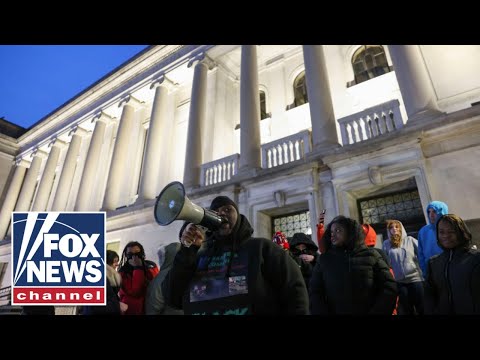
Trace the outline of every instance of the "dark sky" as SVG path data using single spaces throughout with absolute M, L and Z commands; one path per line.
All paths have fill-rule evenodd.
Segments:
M 87 88 L 102 77 L 143 50 L 148 45 L 4 45 L 0 45 L 0 117 L 23 127 L 27 128 Z

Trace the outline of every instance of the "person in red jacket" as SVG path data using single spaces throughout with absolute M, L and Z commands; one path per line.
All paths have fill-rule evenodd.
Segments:
M 158 266 L 152 261 L 145 259 L 145 252 L 143 246 L 137 242 L 129 242 L 123 250 L 119 273 L 122 275 L 122 284 L 119 293 L 120 301 L 129 305 L 124 315 L 145 315 L 144 303 L 147 287 L 149 283 L 159 272 Z

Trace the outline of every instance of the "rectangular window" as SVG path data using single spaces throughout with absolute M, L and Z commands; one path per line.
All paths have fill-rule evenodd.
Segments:
M 424 212 L 419 195 L 418 190 L 408 190 L 370 198 L 361 199 L 357 201 L 360 218 L 361 223 L 369 224 L 373 226 L 378 233 L 385 231 L 385 221 L 390 219 L 401 221 L 408 233 L 415 237 L 416 233 L 425 223 Z
M 304 210 L 302 211 L 276 217 L 272 217 L 272 238 L 277 231 L 281 231 L 288 237 L 292 237 L 294 233 L 301 232 L 308 234 L 312 234 L 312 229 L 310 223 L 310 214 L 309 210 Z

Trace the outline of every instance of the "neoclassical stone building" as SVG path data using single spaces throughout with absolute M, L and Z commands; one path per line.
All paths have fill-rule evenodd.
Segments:
M 475 225 L 480 216 L 480 105 L 480 46 L 368 45 L 273 45 L 161 45 L 149 47 L 37 123 L 20 136 L 1 135 L 0 224 L 0 263 L 3 270 L 0 287 L 10 287 L 10 217 L 12 211 L 107 211 L 107 246 L 120 252 L 128 241 L 135 240 L 144 244 L 148 258 L 157 261 L 158 248 L 177 239 L 180 221 L 163 228 L 154 221 L 153 210 L 156 197 L 166 184 L 177 179 L 185 184 L 189 198 L 198 205 L 205 206 L 218 194 L 228 195 L 238 202 L 240 211 L 248 217 L 257 235 L 270 238 L 275 231 L 312 233 L 320 210 L 326 209 L 326 221 L 341 213 L 371 224 L 382 234 L 384 219 L 401 219 L 409 232 L 415 233 L 426 222 L 425 207 L 432 200 L 444 200 L 453 212 Z

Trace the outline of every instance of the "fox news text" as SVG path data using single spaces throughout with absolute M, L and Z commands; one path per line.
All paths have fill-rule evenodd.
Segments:
M 106 296 L 105 255 L 106 251 L 105 240 L 105 212 L 13 212 L 12 220 L 12 305 L 106 305 Z

